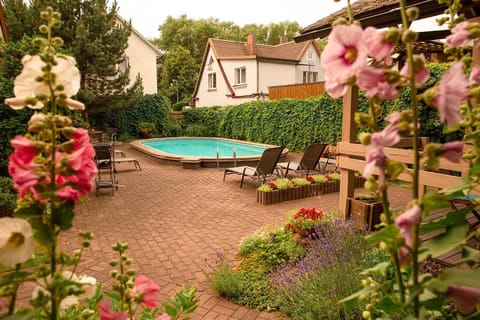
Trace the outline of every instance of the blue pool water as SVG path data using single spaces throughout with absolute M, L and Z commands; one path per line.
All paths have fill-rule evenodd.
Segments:
M 208 139 L 193 139 L 165 139 L 150 141 L 144 141 L 142 145 L 170 154 L 184 156 L 192 156 L 208 158 L 216 158 L 218 149 L 220 159 L 221 158 L 232 158 L 234 148 L 236 153 L 236 157 L 249 156 L 260 156 L 267 147 L 252 145 L 244 143 L 226 140 Z

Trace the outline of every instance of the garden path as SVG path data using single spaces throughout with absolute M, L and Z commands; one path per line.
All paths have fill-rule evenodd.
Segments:
M 239 188 L 239 176 L 230 176 L 223 182 L 223 171 L 215 168 L 203 168 L 195 170 L 188 170 L 176 165 L 162 163 L 137 151 L 124 143 L 118 148 L 141 162 L 142 171 L 136 171 L 131 164 L 123 163 L 117 166 L 120 187 L 112 197 L 107 189 L 100 190 L 98 198 L 94 194 L 77 207 L 73 230 L 63 238 L 61 244 L 66 249 L 75 249 L 78 244 L 77 233 L 81 230 L 88 230 L 94 234 L 94 238 L 79 268 L 78 273 L 95 277 L 108 286 L 111 282 L 108 274 L 111 269 L 107 261 L 116 257 L 111 249 L 111 245 L 118 241 L 129 243 L 128 256 L 133 259 L 133 265 L 138 271 L 155 281 L 161 288 L 162 298 L 171 295 L 184 284 L 194 285 L 198 288 L 199 307 L 192 319 L 281 319 L 280 314 L 261 312 L 236 305 L 221 297 L 207 287 L 205 273 L 214 262 L 218 253 L 223 253 L 229 261 L 234 260 L 240 239 L 267 225 L 281 225 L 289 210 L 304 207 L 312 207 L 326 211 L 338 208 L 338 192 L 266 206 L 257 203 L 255 195 L 256 186 L 249 178 L 242 189 Z M 397 188 L 392 203 L 393 207 L 404 204 L 409 194 L 407 189 Z M 289 158 L 299 158 L 298 154 L 289 153 Z

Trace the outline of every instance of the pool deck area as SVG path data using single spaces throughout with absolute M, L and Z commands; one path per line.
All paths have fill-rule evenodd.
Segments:
M 129 162 L 116 165 L 119 188 L 112 197 L 109 190 L 101 190 L 97 198 L 94 193 L 76 208 L 74 226 L 62 239 L 61 246 L 68 251 L 76 249 L 79 243 L 78 231 L 89 230 L 95 235 L 90 248 L 86 249 L 83 260 L 78 269 L 78 273 L 93 276 L 107 287 L 111 285 L 109 260 L 117 258 L 110 247 L 118 241 L 129 243 L 127 254 L 133 261 L 133 267 L 154 281 L 160 286 L 162 299 L 175 293 L 184 284 L 197 286 L 197 297 L 200 301 L 199 307 L 191 319 L 285 319 L 278 313 L 261 312 L 236 305 L 221 297 L 206 285 L 206 275 L 221 253 L 234 265 L 239 242 L 242 238 L 250 235 L 259 228 L 271 225 L 279 226 L 284 222 L 288 211 L 302 207 L 312 207 L 326 211 L 338 208 L 338 193 L 331 193 L 320 196 L 284 202 L 266 206 L 257 203 L 255 194 L 256 186 L 251 179 L 246 179 L 244 187 L 240 188 L 240 176 L 229 176 L 223 183 L 223 170 L 215 168 L 183 169 L 181 165 L 167 164 L 145 154 L 124 143 L 117 148 L 140 162 L 142 170 L 138 172 Z M 397 188 L 392 206 L 399 206 L 408 199 L 409 189 Z M 299 159 L 299 154 L 289 153 L 288 159 Z

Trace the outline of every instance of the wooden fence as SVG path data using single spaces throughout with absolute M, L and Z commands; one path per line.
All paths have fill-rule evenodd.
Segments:
M 276 100 L 285 98 L 300 99 L 304 99 L 310 97 L 321 96 L 325 91 L 325 86 L 324 82 L 317 82 L 319 83 L 301 84 L 275 86 L 269 87 L 269 100 Z

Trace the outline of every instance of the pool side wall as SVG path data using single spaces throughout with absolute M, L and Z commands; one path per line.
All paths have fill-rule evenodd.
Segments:
M 186 169 L 195 169 L 201 167 L 210 168 L 214 168 L 218 167 L 223 168 L 237 166 L 253 166 L 257 164 L 261 156 L 245 157 L 237 157 L 236 161 L 232 158 L 234 157 L 228 158 L 205 157 L 180 156 L 163 152 L 146 146 L 142 143 L 149 141 L 166 140 L 197 139 L 219 140 L 265 147 L 275 147 L 275 145 L 271 145 L 224 138 L 210 137 L 178 137 L 174 138 L 158 138 L 137 140 L 130 143 L 132 147 L 140 151 L 165 163 L 177 165 L 182 165 Z M 288 155 L 288 150 L 286 147 L 282 154 L 281 159 L 283 159 Z

